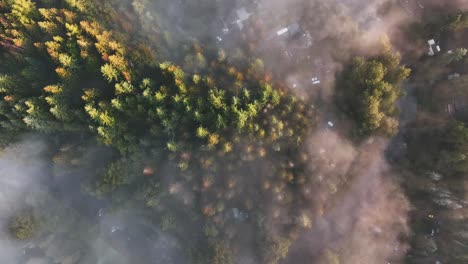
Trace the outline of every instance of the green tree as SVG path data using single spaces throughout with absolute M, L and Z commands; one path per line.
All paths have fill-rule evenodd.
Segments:
M 374 132 L 379 132 L 388 135 L 393 135 L 397 132 L 398 122 L 394 117 L 397 113 L 396 108 L 396 102 L 401 93 L 400 88 L 402 81 L 409 77 L 410 70 L 403 66 L 399 66 L 400 62 L 399 56 L 386 52 L 380 56 L 372 59 L 354 58 L 350 65 L 343 73 L 337 87 L 338 92 L 337 99 L 338 106 L 355 121 L 357 133 L 360 137 L 368 135 Z
M 468 12 L 460 12 L 460 13 L 448 16 L 448 17 L 445 23 L 447 28 L 451 30 L 460 30 L 465 28 L 468 27 Z
M 211 89 L 209 92 L 209 100 L 211 104 L 214 108 L 219 110 L 225 108 L 226 106 L 224 100 L 224 91 L 220 90 L 215 88 L 216 89 Z
M 201 138 L 205 138 L 209 135 L 209 131 L 201 126 L 197 128 L 197 137 Z
M 37 220 L 31 211 L 23 211 L 17 215 L 12 218 L 9 226 L 11 234 L 16 238 L 22 240 L 27 240 L 33 238 L 38 232 L 39 225 Z
M 11 14 L 17 18 L 20 23 L 26 26 L 32 25 L 39 14 L 37 9 L 36 8 L 36 3 L 30 0 L 14 0 L 12 4 L 12 9 Z
M 129 183 L 132 179 L 132 173 L 134 173 L 134 164 L 130 161 L 125 159 L 121 159 L 113 162 L 107 167 L 102 178 L 98 179 L 98 180 L 95 184 L 93 192 L 98 195 L 103 195 L 112 191 L 124 185 Z
M 110 64 L 106 64 L 101 67 L 101 71 L 104 77 L 108 82 L 117 81 L 119 78 L 119 74 L 118 70 L 111 65 Z
M 425 171 L 430 170 L 450 175 L 463 175 L 468 172 L 468 128 L 462 123 L 456 121 L 452 121 L 442 126 L 435 125 L 431 128 L 420 129 L 410 135 L 408 143 L 408 157 L 411 162 L 413 169 Z
M 216 241 L 214 247 L 213 252 L 214 250 L 212 262 L 210 263 L 217 264 L 230 264 L 234 263 L 233 260 L 232 251 L 229 246 L 225 241 Z
M 292 245 L 292 241 L 290 239 L 282 237 L 275 237 L 277 238 L 272 238 L 267 242 L 266 243 L 266 251 L 264 252 L 266 260 L 266 263 L 271 264 L 275 264 L 279 263 L 282 259 L 286 258 L 288 254 L 290 246 Z
M 464 48 L 458 48 L 460 49 L 456 49 L 453 53 L 451 57 L 452 59 L 452 60 L 456 62 L 462 60 L 467 54 L 468 50 Z

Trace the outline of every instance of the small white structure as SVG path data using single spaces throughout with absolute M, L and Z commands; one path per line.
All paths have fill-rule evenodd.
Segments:
M 443 177 L 442 175 L 438 173 L 433 171 L 433 172 L 428 173 L 429 177 L 433 180 L 436 181 L 440 181 Z
M 233 208 L 231 211 L 232 215 L 234 219 L 240 221 L 244 221 L 248 218 L 248 214 L 237 208 Z
M 238 18 L 237 20 L 233 22 L 233 24 L 236 23 L 239 27 L 240 30 L 242 30 L 244 25 L 243 26 L 243 22 L 247 20 L 251 15 L 251 13 L 248 13 L 245 8 L 241 8 L 237 10 L 236 9 L 236 13 Z
M 278 143 L 273 146 L 273 150 L 277 152 L 281 151 L 280 143 L 279 145 Z
M 452 104 L 447 104 L 446 109 L 447 114 L 451 116 L 454 112 L 454 108 Z
M 330 121 L 327 122 L 329 123 L 327 123 L 330 128 L 333 128 L 334 127 L 334 123 Z
M 251 13 L 248 13 L 245 8 L 241 7 L 243 8 L 241 8 L 237 10 L 236 9 L 236 13 L 238 16 L 239 20 L 243 21 L 248 19 L 250 17 Z
M 437 45 L 434 39 L 431 39 L 427 41 L 428 45 L 429 45 L 429 49 L 428 54 L 430 56 L 434 56 L 435 54 L 440 52 L 441 50 L 439 45 Z
M 229 32 L 229 28 L 225 21 L 222 19 L 221 19 L 223 26 L 222 30 L 223 34 L 228 34 Z
M 277 36 L 280 36 L 285 34 L 289 31 L 287 27 L 285 28 L 284 28 L 278 31 L 277 31 L 276 35 L 277 33 Z
M 321 84 L 320 83 L 320 81 L 318 77 L 313 77 L 311 80 L 313 85 Z
M 452 80 L 456 79 L 460 77 L 460 74 L 456 73 L 455 73 L 448 75 L 448 80 Z
M 306 40 L 306 47 L 311 47 L 313 43 L 313 40 L 311 35 L 309 31 L 306 31 L 303 35 L 303 36 Z
M 278 36 L 285 36 L 292 37 L 301 32 L 301 29 L 299 25 L 300 24 L 294 23 L 277 31 L 276 34 Z

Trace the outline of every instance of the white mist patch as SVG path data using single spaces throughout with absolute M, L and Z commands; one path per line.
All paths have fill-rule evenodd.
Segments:
M 311 157 L 310 169 L 313 179 L 309 187 L 304 187 L 302 191 L 304 195 L 310 203 L 314 215 L 312 228 L 307 232 L 302 234 L 293 246 L 287 263 L 309 263 L 303 259 L 312 259 L 320 263 L 333 263 L 331 259 L 336 259 L 343 263 L 384 263 L 398 261 L 406 254 L 407 246 L 400 238 L 408 233 L 407 218 L 409 205 L 399 185 L 384 159 L 383 154 L 386 143 L 381 140 L 355 147 L 332 131 L 327 130 L 319 132 L 313 136 L 308 144 Z
M 13 144 L 0 152 L 0 245 L 0 256 L 3 263 L 17 263 L 17 258 L 23 253 L 22 248 L 23 243 L 12 239 L 8 229 L 10 218 L 16 211 L 21 209 L 20 206 L 23 206 L 26 193 L 30 192 L 39 181 L 45 170 L 45 163 L 41 157 L 43 153 L 46 149 L 46 145 L 40 140 L 36 138 L 22 141 L 22 142 Z M 34 200 L 28 201 L 34 204 Z
M 329 214 L 325 214 L 325 219 L 339 219 L 336 223 L 342 223 L 342 219 L 348 218 L 352 224 L 349 226 L 343 225 L 344 236 L 337 241 L 338 245 L 337 252 L 344 261 L 344 263 L 376 263 L 395 260 L 399 261 L 405 254 L 408 246 L 400 241 L 401 236 L 407 234 L 408 230 L 407 223 L 407 215 L 409 207 L 408 203 L 397 183 L 394 180 L 380 154 L 377 154 L 373 160 L 368 164 L 357 171 L 358 175 L 356 181 L 344 195 L 341 200 L 344 205 L 337 205 L 337 208 Z

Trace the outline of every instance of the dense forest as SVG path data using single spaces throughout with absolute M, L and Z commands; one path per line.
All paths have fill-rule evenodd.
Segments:
M 428 5 L 417 18 L 394 30 L 399 32 L 364 44 L 360 37 L 368 33 L 374 20 L 353 17 L 353 8 L 331 3 L 292 1 L 290 12 L 306 12 L 298 18 L 283 10 L 277 1 L 235 1 L 63 0 L 0 0 L 0 178 L 0 222 L 1 226 L 0 257 L 7 263 L 150 263 L 239 264 L 322 263 L 468 263 L 468 111 L 468 6 L 458 5 Z M 407 8 L 398 1 L 378 1 L 376 16 L 388 17 Z M 428 38 L 437 41 L 436 55 L 427 54 Z M 284 20 L 287 27 L 271 33 L 276 19 Z M 417 51 L 402 48 L 395 35 L 413 45 Z M 335 31 L 327 29 L 345 22 L 347 26 Z M 323 10 L 314 16 L 311 10 Z M 232 13 L 238 18 L 231 24 Z

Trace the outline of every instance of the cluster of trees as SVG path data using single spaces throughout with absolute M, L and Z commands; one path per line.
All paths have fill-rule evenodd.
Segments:
M 404 172 L 404 179 L 403 184 L 414 208 L 411 214 L 412 240 L 407 262 L 416 264 L 432 262 L 453 263 L 465 263 L 468 259 L 468 244 L 466 224 L 468 217 L 466 206 L 467 191 L 468 153 L 467 137 L 468 133 L 465 102 L 467 97 L 466 88 L 466 76 L 463 70 L 467 64 L 465 47 L 461 46 L 450 54 L 446 53 L 429 58 L 424 58 L 414 64 L 415 71 L 411 83 L 415 90 L 415 97 L 418 103 L 418 114 L 403 136 L 405 140 L 405 154 L 397 165 Z M 455 35 L 466 29 L 468 25 L 466 12 L 458 12 L 449 15 L 443 14 L 439 16 L 432 14 L 421 25 L 419 35 L 423 39 L 435 35 L 441 41 L 447 42 L 451 35 Z M 458 78 L 447 78 L 454 73 L 462 73 Z
M 431 28 L 431 27 L 435 29 L 435 32 L 439 32 L 441 33 L 449 31 L 458 30 L 462 30 L 468 27 L 468 12 L 463 12 L 461 11 L 456 13 L 450 14 L 446 16 L 441 17 L 437 17 L 436 21 L 432 23 L 428 23 L 427 27 Z
M 415 209 L 412 215 L 411 223 L 413 232 L 412 247 L 408 257 L 408 263 L 426 263 L 430 261 L 442 261 L 450 263 L 465 263 L 468 259 L 467 251 L 468 245 L 466 224 L 468 213 L 465 207 L 468 165 L 468 147 L 467 143 L 468 131 L 466 124 L 452 120 L 442 122 L 430 120 L 418 120 L 407 133 L 407 163 L 406 167 L 410 172 L 405 175 L 404 185 Z
M 409 161 L 415 169 L 422 169 L 423 171 L 431 171 L 442 172 L 446 176 L 451 176 L 455 177 L 465 175 L 468 171 L 468 129 L 465 124 L 457 121 L 451 121 L 446 124 L 440 125 L 433 123 L 426 123 L 423 129 L 415 129 L 410 135 L 408 147 L 409 151 L 408 155 Z
M 224 50 L 211 51 L 196 43 L 188 43 L 182 65 L 157 60 L 152 46 L 139 44 L 127 34 L 109 26 L 112 18 L 102 12 L 103 5 L 85 0 L 69 0 L 62 3 L 48 0 L 1 0 L 0 5 L 0 56 L 3 63 L 0 67 L 0 124 L 2 133 L 14 135 L 24 131 L 34 131 L 51 135 L 95 135 L 100 142 L 119 151 L 116 159 L 100 167 L 88 177 L 89 182 L 83 183 L 85 192 L 101 199 L 111 199 L 114 209 L 131 208 L 144 208 L 150 212 L 144 219 L 150 224 L 181 238 L 187 234 L 204 235 L 206 241 L 196 244 L 190 239 L 181 239 L 191 253 L 193 263 L 230 263 L 237 248 L 228 227 L 238 228 L 228 211 L 236 206 L 252 215 L 248 223 L 260 231 L 268 228 L 257 222 L 257 217 L 281 224 L 280 218 L 291 218 L 286 227 L 280 227 L 277 235 L 262 231 L 258 244 L 264 263 L 276 263 L 285 256 L 291 243 L 291 230 L 301 227 L 297 216 L 299 211 L 280 211 L 281 207 L 292 207 L 294 197 L 291 191 L 295 184 L 305 181 L 306 177 L 300 174 L 301 161 L 293 161 L 300 156 L 302 137 L 313 123 L 313 112 L 304 103 L 269 81 L 264 72 L 262 60 L 254 59 L 247 64 L 227 62 Z M 18 238 L 26 239 L 32 237 L 32 218 L 16 219 L 12 229 Z M 163 181 L 166 171 L 158 167 L 167 167 L 175 183 L 167 187 Z M 259 201 L 267 201 L 278 211 L 273 214 Z M 194 197 L 185 197 L 181 188 L 190 189 Z M 56 157 L 53 161 L 67 167 L 67 161 Z M 145 178 L 143 170 L 149 163 L 152 171 Z M 207 227 L 196 231 L 190 228 L 195 225 Z M 69 161 L 69 167 L 76 167 L 77 161 Z
M 1 80 L 3 127 L 19 129 L 29 128 L 50 132 L 92 128 L 106 144 L 117 147 L 123 153 L 132 152 L 142 137 L 164 139 L 166 147 L 172 151 L 183 149 L 181 142 L 199 140 L 211 148 L 230 143 L 219 136 L 229 131 L 256 133 L 262 137 L 268 137 L 269 132 L 258 120 L 262 113 L 277 106 L 281 101 L 281 94 L 267 83 L 261 83 L 250 76 L 244 76 L 236 67 L 230 67 L 222 61 L 214 61 L 215 65 L 204 73 L 191 76 L 176 65 L 140 59 L 146 57 L 141 49 L 126 44 L 122 37 L 106 29 L 96 21 L 85 19 L 86 15 L 77 11 L 50 7 L 40 1 L 44 7 L 37 7 L 38 3 L 30 1 L 14 1 L 2 19 L 3 59 L 10 62 L 3 65 Z M 204 60 L 201 49 L 197 47 L 196 56 Z
M 175 238 L 181 246 L 176 252 L 187 259 L 187 263 L 235 263 L 246 239 L 255 250 L 258 263 L 279 264 L 286 256 L 300 230 L 312 228 L 310 216 L 304 213 L 310 206 L 297 190 L 311 179 L 304 169 L 310 161 L 302 148 L 303 137 L 314 123 L 314 113 L 306 104 L 272 81 L 260 59 L 227 59 L 227 51 L 209 48 L 194 42 L 176 41 L 181 48 L 175 63 L 158 60 L 169 56 L 166 51 L 155 49 L 156 45 L 167 48 L 173 44 L 167 34 L 154 34 L 149 36 L 120 31 L 132 27 L 125 24 L 112 4 L 86 0 L 0 0 L 0 119 L 1 143 L 22 132 L 34 131 L 54 136 L 82 135 L 91 143 L 90 135 L 118 153 L 98 166 L 85 178 L 83 195 L 90 195 L 110 202 L 110 211 L 117 210 L 132 215 L 135 211 L 142 212 L 135 229 L 143 229 L 152 240 L 165 234 Z M 417 207 L 420 192 L 433 201 L 425 215 L 452 224 L 446 231 L 450 234 L 447 247 L 440 247 L 447 260 L 466 261 L 466 236 L 454 234 L 459 230 L 466 231 L 462 225 L 466 212 L 460 210 L 462 190 L 455 185 L 468 171 L 468 128 L 462 122 L 416 124 L 407 136 L 407 158 L 412 174 L 427 175 L 428 171 L 443 173 L 449 192 L 438 185 L 433 188 L 417 190 L 411 197 Z M 400 57 L 386 45 L 378 56 L 354 58 L 345 69 L 337 83 L 337 105 L 354 121 L 355 137 L 362 138 L 376 133 L 391 136 L 398 132 L 396 100 L 402 95 L 401 85 L 410 75 L 409 69 L 400 65 Z M 10 232 L 18 239 L 44 238 L 60 222 L 69 222 L 68 231 L 79 225 L 81 230 L 96 230 L 96 226 L 78 217 L 73 221 L 66 217 L 71 208 L 37 214 L 36 210 L 21 212 L 12 218 Z M 75 146 L 65 153 L 58 151 L 53 159 L 54 165 L 78 170 L 80 147 Z M 448 17 L 444 31 L 467 28 L 467 14 L 461 13 Z M 444 66 L 464 63 L 467 51 L 462 48 L 439 58 L 445 61 Z M 150 5 L 147 0 L 133 1 L 133 15 L 146 16 L 144 7 Z M 408 181 L 408 185 L 434 186 L 417 177 Z M 425 227 L 423 235 L 414 237 L 433 245 Z M 325 256 L 331 262 L 338 262 L 333 253 L 326 251 Z M 150 26 L 158 29 L 157 20 L 153 19 Z M 427 225 L 436 230 L 436 219 Z M 424 251 L 430 256 L 432 248 L 425 247 Z M 450 259 L 450 247 L 457 250 Z
M 408 32 L 407 38 L 412 39 L 417 42 L 419 46 L 424 47 L 427 43 L 424 41 L 429 38 L 434 38 L 439 39 L 448 33 L 453 31 L 466 29 L 468 26 L 468 12 L 461 10 L 444 10 L 443 9 L 441 13 L 439 7 L 437 11 L 433 10 L 427 9 L 423 11 L 423 19 L 419 21 L 415 22 L 408 27 Z
M 391 52 L 387 45 L 381 55 L 373 58 L 364 58 L 360 57 L 354 58 L 350 64 L 344 71 L 337 85 L 337 97 L 338 105 L 355 123 L 355 134 L 358 138 L 367 136 L 373 133 L 379 133 L 390 136 L 395 135 L 398 131 L 398 121 L 396 117 L 398 114 L 396 103 L 402 92 L 400 87 L 403 81 L 409 77 L 410 70 L 404 66 L 400 66 L 400 56 Z
M 140 222 L 135 229 L 145 229 L 151 239 L 167 233 L 182 245 L 176 253 L 185 257 L 188 263 L 235 263 L 247 236 L 251 237 L 248 247 L 255 247 L 257 262 L 270 264 L 281 263 L 300 230 L 312 227 L 310 216 L 304 213 L 310 207 L 297 190 L 298 186 L 307 184 L 311 177 L 304 172 L 308 158 L 302 147 L 303 137 L 314 123 L 314 113 L 305 103 L 272 82 L 260 59 L 227 59 L 226 51 L 208 48 L 193 42 L 183 43 L 177 63 L 158 60 L 163 57 L 153 43 L 171 45 L 170 38 L 158 35 L 144 36 L 122 31 L 112 23 L 118 13 L 111 5 L 84 0 L 51 1 L 47 0 L 0 0 L 0 119 L 1 143 L 24 131 L 47 133 L 52 138 L 58 135 L 81 135 L 94 137 L 118 153 L 98 166 L 85 178 L 83 195 L 89 195 L 111 202 L 111 210 L 142 210 Z M 418 203 L 421 193 L 433 201 L 422 218 L 432 215 L 430 226 L 436 233 L 439 219 L 452 225 L 444 230 L 452 236 L 439 238 L 456 250 L 451 259 L 449 246 L 439 249 L 447 260 L 466 261 L 466 237 L 454 234 L 461 230 L 466 212 L 459 209 L 464 190 L 456 186 L 468 171 L 468 129 L 463 122 L 418 124 L 407 135 L 407 157 L 410 171 L 419 177 L 408 179 L 408 189 L 416 206 L 426 206 L 427 202 Z M 395 135 L 398 131 L 396 100 L 402 95 L 401 85 L 410 75 L 409 69 L 400 65 L 400 55 L 391 52 L 388 44 L 378 56 L 354 58 L 345 69 L 337 83 L 337 105 L 354 121 L 355 137 L 361 138 L 374 134 Z M 22 212 L 11 219 L 10 231 L 17 239 L 33 239 L 53 231 L 54 222 L 67 222 L 65 214 L 52 210 L 51 215 L 62 215 L 55 219 L 43 213 Z M 56 166 L 78 169 L 77 154 L 84 151 L 76 146 L 65 153 L 58 151 L 53 160 Z M 445 65 L 455 66 L 466 61 L 466 49 L 462 48 L 439 58 Z M 415 189 L 410 186 L 434 186 L 421 179 L 429 172 L 443 173 L 444 179 L 432 188 Z M 466 28 L 466 13 L 450 17 L 446 27 L 455 30 Z M 415 226 L 416 240 L 432 245 L 431 230 Z M 143 15 L 148 1 L 134 1 L 134 14 Z M 69 221 L 83 230 L 96 230 L 93 223 Z M 328 250 L 325 255 L 330 262 L 338 261 Z M 433 247 L 423 249 L 429 256 Z M 448 191 L 438 185 L 448 186 Z
M 17 206 L 24 208 L 10 217 L 9 229 L 12 237 L 24 242 L 28 242 L 21 252 L 19 259 L 14 259 L 24 264 L 32 256 L 37 258 L 41 257 L 45 261 L 52 263 L 97 263 L 100 256 L 96 256 L 95 250 L 90 248 L 91 247 L 89 243 L 95 241 L 99 235 L 98 223 L 92 222 L 83 214 L 70 206 L 69 201 L 61 197 L 55 192 L 51 190 L 49 184 L 35 184 L 34 190 L 30 190 L 22 199 L 17 199 Z M 14 254 L 12 250 L 5 258 Z

